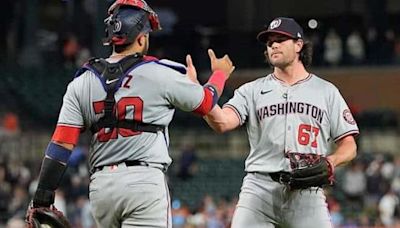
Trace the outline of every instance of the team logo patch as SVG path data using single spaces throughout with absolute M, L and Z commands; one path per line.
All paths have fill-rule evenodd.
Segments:
M 280 26 L 281 22 L 281 19 L 275 19 L 277 20 L 273 20 L 270 24 L 270 29 L 274 29 Z
M 347 123 L 354 125 L 356 124 L 356 123 L 349 109 L 345 109 L 343 112 L 343 117 Z
M 120 31 L 122 27 L 122 25 L 121 21 L 117 20 L 119 21 L 117 21 L 114 23 L 113 32 L 115 33 Z

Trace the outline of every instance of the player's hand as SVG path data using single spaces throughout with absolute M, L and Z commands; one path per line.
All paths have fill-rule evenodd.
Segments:
M 27 228 L 46 227 L 50 227 L 50 226 L 46 224 L 52 224 L 51 227 L 71 228 L 72 226 L 62 212 L 57 209 L 53 204 L 49 207 L 38 207 L 36 208 L 31 205 L 30 205 L 27 211 L 25 219 L 26 225 Z
M 190 55 L 187 55 L 186 58 L 187 70 L 187 74 L 190 80 L 197 84 L 199 84 L 199 82 L 197 78 L 197 72 L 195 66 L 194 67 L 192 59 Z
M 219 70 L 223 71 L 225 74 L 227 79 L 229 78 L 231 73 L 234 71 L 235 67 L 232 62 L 229 56 L 226 54 L 221 58 L 217 58 L 213 50 L 212 49 L 208 49 L 208 54 L 210 58 L 211 65 L 211 69 L 213 72 Z

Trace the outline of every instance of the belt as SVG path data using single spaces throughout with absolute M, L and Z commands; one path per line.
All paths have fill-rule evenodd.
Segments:
M 125 164 L 127 167 L 132 166 L 149 166 L 149 163 L 142 161 L 137 160 L 133 160 L 131 161 L 127 161 L 119 163 L 107 165 L 95 167 L 92 172 L 92 173 L 100 171 L 104 169 L 104 168 L 109 166 L 110 167 L 114 166 L 116 167 L 121 164 Z
M 270 176 L 272 180 L 273 180 L 279 183 L 284 184 L 288 184 L 290 181 L 291 177 L 289 172 L 284 172 L 283 171 L 279 172 L 269 173 Z

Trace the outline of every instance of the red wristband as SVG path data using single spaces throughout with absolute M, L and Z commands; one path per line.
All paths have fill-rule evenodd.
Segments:
M 210 77 L 208 81 L 208 83 L 213 84 L 218 90 L 222 91 L 224 88 L 226 79 L 225 74 L 224 72 L 220 70 L 217 70 L 213 72 L 213 73 Z

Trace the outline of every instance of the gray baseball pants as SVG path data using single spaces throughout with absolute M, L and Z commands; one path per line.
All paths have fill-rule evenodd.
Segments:
M 322 189 L 313 188 L 309 190 L 295 191 L 289 191 L 286 186 L 272 180 L 268 174 L 254 173 L 248 173 L 244 178 L 238 203 L 233 217 L 232 228 L 272 228 L 276 227 L 293 228 L 333 228 L 327 206 L 326 199 Z
M 137 228 L 142 227 L 151 228 L 171 228 L 171 216 L 169 192 L 164 173 L 160 169 L 146 166 L 127 166 L 123 163 L 116 166 L 107 166 L 100 171 L 94 173 L 90 178 L 89 193 L 90 203 L 91 201 L 92 212 L 98 228 Z

